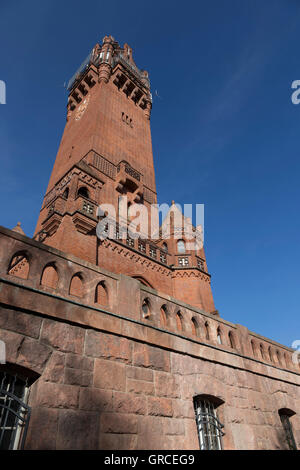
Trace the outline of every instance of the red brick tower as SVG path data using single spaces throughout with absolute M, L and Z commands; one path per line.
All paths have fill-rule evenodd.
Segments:
M 142 283 L 210 313 L 215 311 L 203 248 L 197 251 L 184 249 L 184 235 L 179 243 L 174 238 L 175 227 L 171 220 L 171 240 L 156 240 L 118 239 L 118 226 L 114 237 L 102 241 L 96 236 L 97 208 L 100 203 L 113 204 L 118 215 L 118 203 L 120 196 L 126 195 L 129 204 L 142 203 L 150 211 L 150 205 L 157 202 L 150 127 L 150 115 L 152 103 L 148 73 L 138 69 L 132 57 L 132 50 L 126 43 L 122 49 L 112 36 L 105 36 L 102 45 L 97 44 L 68 85 L 67 121 L 36 228 L 35 237 L 47 244 L 116 273 L 122 273 L 139 279 Z

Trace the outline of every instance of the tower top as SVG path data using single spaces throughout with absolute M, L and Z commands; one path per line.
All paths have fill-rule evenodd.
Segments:
M 96 43 L 92 50 L 69 81 L 66 89 L 71 93 L 78 83 L 88 67 L 92 64 L 98 68 L 102 64 L 106 64 L 113 69 L 119 62 L 138 82 L 141 85 L 148 91 L 150 91 L 150 84 L 148 72 L 142 69 L 139 69 L 135 63 L 133 57 L 133 50 L 126 42 L 122 48 L 119 44 L 111 35 L 103 37 L 102 44 Z

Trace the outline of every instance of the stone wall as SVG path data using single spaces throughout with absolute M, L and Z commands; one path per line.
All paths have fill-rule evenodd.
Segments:
M 224 426 L 223 448 L 228 449 L 273 449 L 286 448 L 278 410 L 284 408 L 291 409 L 296 413 L 291 419 L 298 447 L 300 447 L 300 423 L 299 366 L 292 363 L 290 349 L 215 316 L 207 314 L 144 286 L 134 279 L 112 274 L 6 229 L 1 229 L 0 339 L 6 342 L 7 362 L 28 369 L 37 378 L 31 386 L 29 400 L 32 411 L 26 443 L 28 449 L 199 449 L 193 402 L 195 396 L 205 394 L 218 398 L 222 403 L 218 409 L 219 417 Z M 27 255 L 30 267 L 27 280 L 8 273 L 11 257 L 21 252 Z M 109 287 L 109 305 L 105 309 L 95 303 L 94 291 L 99 281 L 104 279 Z M 55 264 L 58 275 L 56 288 L 41 285 L 43 269 L 50 262 Z M 69 294 L 70 281 L 76 272 L 81 272 L 83 283 L 83 294 L 81 298 Z M 160 308 L 163 304 L 167 306 L 168 322 L 165 326 L 160 321 Z M 140 306 L 145 298 L 149 300 L 150 314 L 144 317 Z M 179 331 L 175 314 L 180 310 L 183 320 L 183 329 Z M 192 317 L 200 323 L 197 330 L 192 328 Z M 234 335 L 234 345 L 227 340 L 229 331 Z M 267 355 L 270 346 L 275 353 L 271 357 Z M 217 333 L 221 334 L 222 344 L 218 342 Z M 264 357 L 259 356 L 263 344 Z M 205 323 L 209 323 L 208 338 Z M 251 340 L 256 344 L 253 350 Z

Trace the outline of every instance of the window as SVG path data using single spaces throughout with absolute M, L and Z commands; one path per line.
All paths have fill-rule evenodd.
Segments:
M 279 412 L 280 419 L 284 430 L 284 435 L 285 441 L 290 451 L 291 450 L 297 450 L 297 448 L 296 443 L 294 438 L 292 426 L 290 421 L 290 417 L 294 415 L 296 413 L 292 411 L 287 409 L 280 409 Z
M 165 241 L 162 245 L 162 247 L 163 251 L 167 253 L 168 251 L 168 246 L 166 242 Z
M 217 330 L 217 340 L 218 344 L 222 344 L 221 331 L 220 327 L 218 327 Z
M 202 271 L 205 271 L 204 266 L 204 261 L 200 259 L 197 259 L 197 264 L 198 268 Z
M 83 186 L 79 188 L 77 195 L 80 196 L 87 198 L 89 198 L 89 192 L 87 188 Z
M 0 371 L 0 450 L 7 450 L 22 449 L 24 445 L 25 441 L 28 424 L 30 416 L 30 407 L 26 405 L 29 390 L 27 380 L 22 379 L 16 375 L 12 375 L 4 371 Z
M 157 255 L 156 252 L 156 248 L 155 248 L 151 246 L 149 248 L 149 253 L 150 257 L 154 258 L 155 260 Z
M 221 437 L 225 434 L 222 430 L 224 427 L 220 422 L 218 418 L 216 408 L 222 402 L 216 403 L 209 398 L 205 396 L 201 396 L 194 399 L 194 406 L 196 418 L 196 422 L 198 431 L 200 450 L 221 450 L 222 448 Z
M 143 253 L 147 252 L 146 251 L 146 243 L 140 240 L 138 242 L 138 247 L 139 251 L 141 251 Z
M 182 240 L 178 240 L 177 245 L 177 249 L 178 253 L 185 253 L 185 242 Z
M 189 262 L 188 257 L 178 257 L 178 264 L 181 266 L 188 266 L 189 264 Z
M 65 200 L 67 200 L 69 195 L 69 188 L 66 188 L 62 196 Z
M 150 316 L 150 306 L 149 301 L 148 299 L 144 299 L 142 305 L 142 312 L 143 318 L 149 318 Z
M 210 339 L 210 335 L 209 324 L 208 322 L 205 322 L 205 337 L 208 341 Z

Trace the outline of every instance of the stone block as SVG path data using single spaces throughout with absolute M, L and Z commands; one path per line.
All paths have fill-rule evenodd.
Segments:
M 102 413 L 100 420 L 100 427 L 101 433 L 127 434 L 136 434 L 138 431 L 138 419 L 137 415 L 132 414 L 116 413 Z
M 102 358 L 113 359 L 124 362 L 129 363 L 131 362 L 132 346 L 129 340 L 113 335 L 109 335 L 92 330 L 88 330 L 87 333 L 85 345 L 85 355 L 97 358 Z
M 147 405 L 145 397 L 138 396 L 130 393 L 113 392 L 113 403 L 114 411 L 121 413 L 132 413 L 139 414 L 143 415 L 147 413 Z
M 41 340 L 44 344 L 47 344 L 61 351 L 66 352 L 70 352 L 78 354 L 83 354 L 84 337 L 85 333 L 84 329 L 68 324 L 46 319 L 44 322 L 42 327 Z
M 169 416 L 169 417 L 173 416 L 172 399 L 153 397 L 148 397 L 147 399 L 148 409 L 148 413 L 149 415 L 162 416 Z
M 99 448 L 98 436 L 99 434 L 99 417 L 98 413 L 85 411 L 73 410 L 61 410 L 59 413 L 59 417 L 57 441 L 57 450 L 95 450 Z
M 125 364 L 120 363 L 102 359 L 95 359 L 94 386 L 99 388 L 116 390 L 121 391 L 126 391 L 126 385 Z
M 96 411 L 100 412 L 105 411 L 113 411 L 113 392 L 109 390 L 104 390 L 96 388 L 80 388 L 79 408 L 83 410 L 90 411 Z

